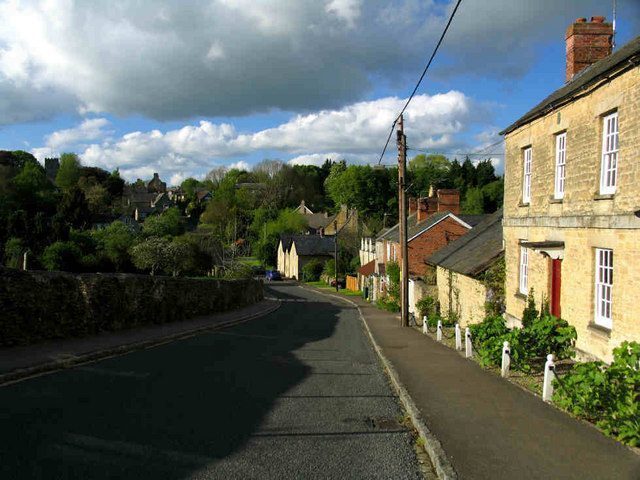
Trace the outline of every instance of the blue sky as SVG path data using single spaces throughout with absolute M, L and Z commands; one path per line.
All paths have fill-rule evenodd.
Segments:
M 84 163 L 110 169 L 118 168 L 127 179 L 146 178 L 156 171 L 172 184 L 188 176 L 201 177 L 217 165 L 247 167 L 267 157 L 294 163 L 319 163 L 327 157 L 358 163 L 376 162 L 392 120 L 417 79 L 451 10 L 451 2 L 430 0 L 266 0 L 258 4 L 249 0 L 160 0 L 132 2 L 121 0 L 83 2 L 0 0 L 0 57 L 0 149 L 31 150 L 39 159 L 69 151 L 78 153 Z M 499 140 L 498 132 L 564 83 L 564 30 L 575 18 L 602 15 L 611 18 L 611 0 L 464 0 L 442 48 L 405 118 L 409 145 L 434 151 L 475 152 Z M 621 45 L 640 34 L 640 1 L 618 0 L 617 44 Z M 501 155 L 494 156 L 494 162 L 501 171 Z M 384 161 L 394 162 L 393 150 Z M 486 151 L 500 153 L 500 146 Z

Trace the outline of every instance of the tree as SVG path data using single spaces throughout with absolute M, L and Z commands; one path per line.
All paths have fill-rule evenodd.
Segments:
M 135 266 L 141 270 L 149 270 L 152 276 L 169 265 L 169 258 L 171 254 L 170 247 L 170 241 L 165 238 L 157 237 L 150 237 L 130 249 L 131 258 Z
M 75 228 L 83 228 L 91 223 L 90 211 L 83 191 L 77 187 L 73 187 L 65 192 L 58 206 L 57 212 L 66 224 L 70 225 Z
M 8 239 L 5 245 L 4 250 L 4 262 L 7 267 L 14 268 L 18 269 L 22 267 L 23 255 L 28 250 L 21 239 L 13 237 Z
M 195 200 L 197 189 L 201 186 L 201 182 L 194 178 L 187 178 L 181 183 L 180 187 L 184 192 L 189 202 Z
M 130 257 L 129 250 L 135 241 L 135 236 L 129 227 L 119 221 L 112 223 L 104 229 L 94 231 L 93 235 L 98 245 L 98 254 L 108 259 L 114 266 L 116 271 L 123 271 L 125 266 L 130 262 Z
M 462 212 L 465 214 L 478 215 L 484 213 L 484 201 L 483 194 L 481 189 L 476 187 L 467 189 L 462 205 Z
M 214 188 L 217 188 L 222 181 L 226 175 L 228 170 L 226 166 L 218 166 L 209 171 L 205 177 L 205 180 L 211 182 Z
M 143 224 L 143 234 L 148 237 L 155 237 L 176 236 L 182 234 L 184 231 L 184 223 L 179 210 L 175 206 L 158 215 L 148 217 Z
M 81 164 L 76 154 L 72 153 L 63 153 L 60 158 L 60 166 L 55 181 L 57 186 L 63 190 L 69 190 L 76 186 L 81 175 Z
M 41 256 L 41 262 L 47 270 L 54 271 L 80 271 L 82 262 L 82 253 L 79 247 L 75 243 L 68 241 L 65 242 L 57 241 L 45 248 Z

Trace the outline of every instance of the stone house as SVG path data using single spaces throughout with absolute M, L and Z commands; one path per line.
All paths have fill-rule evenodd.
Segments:
M 301 279 L 302 271 L 303 267 L 312 260 L 318 260 L 324 263 L 334 257 L 334 238 L 316 235 L 286 235 L 281 237 L 278 247 L 278 269 L 284 277 L 296 279 Z
M 502 223 L 502 209 L 486 217 L 466 234 L 439 250 L 428 258 L 427 262 L 435 271 L 435 277 L 437 289 L 437 298 L 443 317 L 451 312 L 455 313 L 462 327 L 475 323 L 481 322 L 485 316 L 485 305 L 491 294 L 496 292 L 488 292 L 482 278 L 486 271 L 504 258 Z
M 165 193 L 167 190 L 166 183 L 161 180 L 158 173 L 154 173 L 152 179 L 147 184 L 147 191 L 150 193 Z
M 611 350 L 625 340 L 639 340 L 640 331 L 635 302 L 640 281 L 640 269 L 633 267 L 640 259 L 640 111 L 640 36 L 611 53 L 613 28 L 603 17 L 593 17 L 590 22 L 580 18 L 566 30 L 566 84 L 556 91 L 502 132 L 506 141 L 504 216 L 503 224 L 506 270 L 506 317 L 511 324 L 519 325 L 528 292 L 533 289 L 538 307 L 543 297 L 549 300 L 552 313 L 565 319 L 576 328 L 578 335 L 576 346 L 580 357 L 611 360 Z

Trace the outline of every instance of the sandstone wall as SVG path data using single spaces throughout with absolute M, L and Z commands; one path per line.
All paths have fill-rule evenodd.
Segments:
M 251 279 L 239 280 L 196 279 L 126 274 L 75 274 L 60 272 L 26 272 L 0 267 L 0 346 L 21 344 L 54 338 L 62 338 L 95 334 L 104 331 L 114 331 L 145 325 L 179 321 L 196 316 L 221 312 L 255 303 L 263 298 L 262 281 Z
M 485 316 L 485 306 L 487 294 L 486 287 L 479 281 L 475 279 L 441 267 L 437 267 L 437 282 L 438 300 L 440 304 L 441 312 L 442 316 L 448 316 L 450 304 L 453 311 L 459 315 L 459 322 L 461 327 L 465 327 L 473 324 L 482 322 Z

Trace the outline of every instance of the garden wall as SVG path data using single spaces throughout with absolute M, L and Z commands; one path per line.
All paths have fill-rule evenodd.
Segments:
M 198 279 L 126 274 L 74 274 L 62 272 L 28 272 L 0 267 L 0 345 L 5 346 L 29 343 L 47 339 L 73 337 L 95 334 L 104 331 L 116 331 L 144 325 L 181 321 L 195 316 L 222 312 L 251 304 L 263 299 L 262 281 L 250 279 L 238 280 Z

